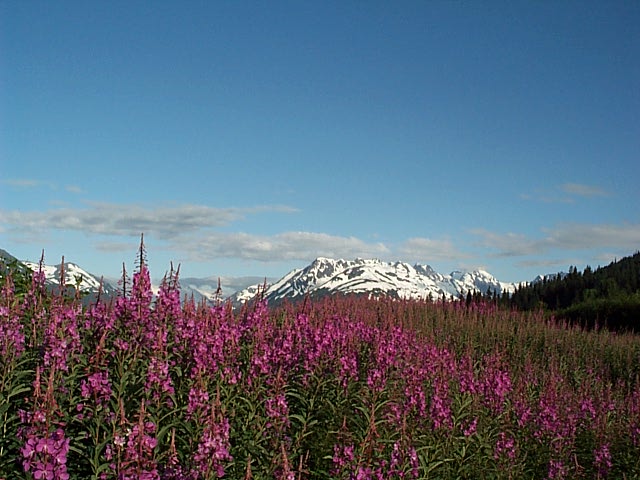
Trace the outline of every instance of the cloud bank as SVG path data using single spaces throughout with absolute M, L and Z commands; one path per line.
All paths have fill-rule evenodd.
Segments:
M 174 245 L 175 249 L 179 247 L 188 253 L 190 260 L 196 260 L 205 261 L 217 258 L 235 258 L 260 261 L 306 260 L 321 256 L 337 258 L 372 257 L 385 257 L 391 252 L 383 243 L 369 243 L 354 237 L 345 237 L 313 232 L 285 232 L 269 236 L 240 233 L 215 233 L 192 239 L 182 240 L 180 246 Z
M 148 207 L 135 204 L 87 203 L 83 208 L 77 207 L 53 208 L 46 211 L 32 211 L 0 210 L 0 231 L 28 244 L 46 233 L 57 231 L 73 231 L 96 237 L 94 247 L 99 251 L 107 253 L 129 251 L 142 233 L 182 260 L 204 262 L 220 259 L 238 259 L 263 262 L 308 261 L 319 256 L 338 258 L 379 258 L 387 260 L 401 259 L 413 262 L 458 262 L 475 257 L 533 257 L 561 251 L 582 251 L 592 249 L 607 249 L 611 251 L 634 252 L 640 245 L 640 224 L 596 224 L 564 223 L 540 231 L 540 235 L 532 236 L 519 233 L 503 233 L 481 229 L 470 230 L 471 238 L 438 238 L 412 237 L 397 243 L 372 242 L 353 236 L 334 235 L 322 232 L 288 231 L 267 234 L 239 232 L 235 225 L 252 216 L 277 213 L 286 214 L 297 212 L 295 208 L 282 205 L 266 205 L 222 208 L 191 204 Z M 574 186 L 568 187 L 589 196 L 596 192 Z M 519 264 L 537 262 L 545 259 L 523 258 Z M 474 237 L 476 254 L 469 253 Z M 487 252 L 478 254 L 477 247 Z
M 51 230 L 79 231 L 88 234 L 116 236 L 139 236 L 142 232 L 166 240 L 197 231 L 205 229 L 227 226 L 233 222 L 244 219 L 247 215 L 271 211 L 288 213 L 296 210 L 285 206 L 261 206 L 246 208 L 220 208 L 198 205 L 169 206 L 148 208 L 138 205 L 123 205 L 107 203 L 90 203 L 87 208 L 64 208 L 52 209 L 45 212 L 5 211 L 0 210 L 0 223 L 13 227 L 14 231 L 24 233 L 36 233 Z
M 637 249 L 640 245 L 640 224 L 594 224 L 564 223 L 550 229 L 543 229 L 543 238 L 534 238 L 515 233 L 496 233 L 481 229 L 472 230 L 473 234 L 480 237 L 479 245 L 496 251 L 495 256 L 501 257 L 522 256 L 544 254 L 552 250 L 581 250 L 603 248 L 611 248 L 620 249 L 631 252 Z

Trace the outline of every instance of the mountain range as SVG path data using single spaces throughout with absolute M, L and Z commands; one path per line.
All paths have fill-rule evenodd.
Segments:
M 436 272 L 431 266 L 419 264 L 412 265 L 402 262 L 386 262 L 376 259 L 362 259 L 348 260 L 319 257 L 303 269 L 295 269 L 274 283 L 266 285 L 260 295 L 270 303 L 278 303 L 287 300 L 293 301 L 306 297 L 320 297 L 333 294 L 362 294 L 410 299 L 423 299 L 456 298 L 470 291 L 485 293 L 489 289 L 499 295 L 505 292 L 513 292 L 517 285 L 513 283 L 501 282 L 485 270 L 463 271 L 454 271 L 447 275 Z M 246 302 L 256 295 L 262 285 L 258 284 L 249 287 L 234 294 L 231 299 L 234 304 Z
M 464 271 L 454 271 L 448 274 L 440 274 L 428 265 L 418 264 L 412 265 L 402 262 L 387 262 L 376 259 L 360 259 L 348 260 L 319 257 L 302 269 L 295 269 L 276 281 L 259 277 L 220 277 L 221 295 L 218 294 L 218 277 L 196 278 L 190 277 L 180 278 L 181 294 L 188 297 L 192 295 L 196 301 L 206 300 L 213 301 L 219 298 L 228 299 L 235 305 L 240 305 L 254 298 L 259 294 L 272 305 L 286 300 L 295 301 L 308 296 L 313 298 L 334 294 L 362 294 L 412 299 L 437 299 L 464 296 L 468 291 L 486 293 L 488 289 L 499 295 L 514 292 L 518 284 L 502 282 L 484 270 Z M 65 285 L 79 287 L 87 296 L 95 298 L 102 281 L 102 296 L 109 297 L 118 295 L 117 280 L 104 280 L 71 262 L 64 262 Z M 61 265 L 45 265 L 44 270 L 47 284 L 52 287 L 59 286 Z M 38 263 L 20 262 L 34 271 L 38 269 Z M 0 256 L 15 260 L 9 253 L 0 250 Z

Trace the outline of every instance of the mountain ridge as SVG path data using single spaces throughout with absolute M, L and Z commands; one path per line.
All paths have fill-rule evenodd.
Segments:
M 439 273 L 428 264 L 416 263 L 412 265 L 402 261 L 389 262 L 374 258 L 356 258 L 352 260 L 318 257 L 305 267 L 292 270 L 277 280 L 257 276 L 235 277 L 181 277 L 179 281 L 183 298 L 193 297 L 195 302 L 229 300 L 237 307 L 255 298 L 259 294 L 270 303 L 301 299 L 308 295 L 312 297 L 336 294 L 365 294 L 375 296 L 387 295 L 398 298 L 417 299 L 444 299 L 458 298 L 470 292 L 486 293 L 488 289 L 501 296 L 503 292 L 513 293 L 521 283 L 502 282 L 485 270 L 479 269 L 471 271 L 455 270 L 448 274 Z M 96 295 L 100 286 L 101 278 L 88 272 L 72 262 L 65 262 L 65 284 L 72 287 L 79 281 L 80 290 L 87 294 Z M 59 264 L 43 266 L 48 284 L 53 287 L 59 284 L 61 268 Z M 119 290 L 113 283 L 103 278 L 102 295 L 116 296 Z M 25 265 L 36 272 L 39 267 L 39 263 L 24 261 Z M 218 278 L 223 293 L 218 292 Z M 157 285 L 153 289 L 157 294 Z
M 85 270 L 73 262 L 66 262 L 52 265 L 42 264 L 42 270 L 45 276 L 45 285 L 51 288 L 59 288 L 60 286 L 62 273 L 64 272 L 64 279 L 65 287 L 70 288 L 79 289 L 82 294 L 91 298 L 95 298 L 99 294 L 107 298 L 114 297 L 118 295 L 118 289 L 102 277 L 99 277 Z M 28 261 L 22 261 L 22 263 L 34 272 L 38 272 L 41 267 L 39 263 Z
M 471 291 L 485 293 L 489 289 L 500 295 L 504 292 L 514 292 L 518 284 L 507 282 L 501 282 L 488 272 L 480 269 L 472 271 L 454 271 L 447 275 L 436 272 L 431 266 L 417 263 L 413 265 L 401 261 L 387 262 L 377 259 L 366 259 L 358 258 L 351 260 L 318 257 L 305 268 L 292 270 L 275 283 L 269 285 L 259 294 L 270 303 L 277 303 L 287 300 L 295 300 L 308 296 L 323 296 L 337 293 L 344 294 L 353 294 L 386 295 L 398 298 L 417 299 L 457 298 Z M 240 304 L 253 299 L 259 290 L 258 285 L 253 285 L 247 289 L 238 292 L 231 297 L 233 303 Z

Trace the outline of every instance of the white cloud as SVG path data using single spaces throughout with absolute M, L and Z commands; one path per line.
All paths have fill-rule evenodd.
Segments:
M 627 251 L 635 251 L 640 245 L 640 224 L 587 224 L 567 223 L 548 229 L 543 229 L 544 236 L 540 238 L 531 238 L 522 234 L 510 233 L 502 234 L 480 229 L 470 231 L 481 238 L 480 246 L 497 250 L 496 256 L 500 257 L 534 255 L 545 253 L 551 250 L 580 250 L 602 248 L 612 248 Z
M 564 224 L 548 231 L 548 242 L 552 247 L 567 249 L 610 248 L 627 249 L 637 249 L 640 244 L 640 224 L 623 224 L 619 225 L 607 224 Z
M 32 234 L 55 230 L 76 231 L 91 234 L 125 236 L 138 236 L 142 233 L 156 236 L 160 239 L 169 239 L 200 230 L 226 226 L 235 221 L 241 220 L 247 215 L 272 211 L 286 213 L 294 212 L 294 208 L 279 205 L 273 206 L 264 205 L 248 208 L 220 208 L 197 205 L 161 206 L 150 208 L 133 204 L 90 203 L 87 208 L 59 208 L 41 212 L 19 211 L 0 211 L 0 223 L 22 234 Z
M 472 229 L 471 233 L 481 238 L 480 245 L 487 248 L 498 250 L 497 256 L 505 257 L 527 255 L 539 253 L 539 247 L 536 240 L 528 238 L 524 235 L 510 232 L 504 234 L 488 231 L 484 229 Z
M 70 193 L 78 194 L 82 194 L 86 193 L 84 189 L 82 187 L 75 185 L 66 185 L 65 188 L 66 191 Z
M 262 205 L 246 208 L 218 208 L 199 205 L 190 205 L 147 207 L 132 204 L 90 203 L 84 208 L 59 207 L 42 212 L 16 211 L 0 211 L 0 228 L 7 228 L 15 236 L 25 240 L 32 236 L 53 231 L 71 231 L 101 237 L 96 250 L 106 253 L 130 251 L 142 232 L 146 238 L 154 238 L 164 243 L 163 248 L 175 252 L 177 256 L 194 261 L 209 261 L 214 259 L 229 258 L 269 262 L 295 260 L 309 261 L 318 256 L 351 258 L 358 257 L 381 257 L 389 254 L 389 250 L 383 243 L 369 243 L 352 236 L 339 236 L 313 232 L 285 232 L 272 235 L 220 232 L 219 228 L 226 227 L 251 215 L 258 215 L 272 212 L 291 213 L 298 210 L 284 205 Z M 128 237 L 136 240 L 132 242 L 116 240 L 111 242 L 103 237 Z
M 535 267 L 543 267 L 551 269 L 552 268 L 564 267 L 565 268 L 570 265 L 574 265 L 580 263 L 575 260 L 569 259 L 532 259 L 515 263 L 517 266 L 526 268 Z
M 99 242 L 94 245 L 96 249 L 101 252 L 108 253 L 133 252 L 135 252 L 139 246 L 139 243 L 133 242 Z
M 557 186 L 551 189 L 537 189 L 532 193 L 524 193 L 520 195 L 521 199 L 526 200 L 537 201 L 547 203 L 575 203 L 577 197 L 581 197 L 588 198 L 609 196 L 609 192 L 598 186 L 569 182 Z
M 406 240 L 398 249 L 398 254 L 403 257 L 418 261 L 458 260 L 469 256 L 458 250 L 450 239 L 437 240 L 433 239 L 418 237 L 414 237 Z
M 265 262 L 292 260 L 301 260 L 308 261 L 320 256 L 336 258 L 375 257 L 386 256 L 390 251 L 383 243 L 367 243 L 357 238 L 329 235 L 324 233 L 306 232 L 284 232 L 270 236 L 242 233 L 213 233 L 201 235 L 196 238 L 182 238 L 172 246 L 187 252 L 190 260 L 207 261 L 217 258 L 235 258 Z
M 561 190 L 571 195 L 575 195 L 585 197 L 589 197 L 606 196 L 609 194 L 605 190 L 597 186 L 588 185 L 576 183 L 565 183 L 560 186 Z
M 54 183 L 33 179 L 6 179 L 1 182 L 12 187 L 22 189 L 33 188 L 46 187 L 51 188 L 55 188 Z

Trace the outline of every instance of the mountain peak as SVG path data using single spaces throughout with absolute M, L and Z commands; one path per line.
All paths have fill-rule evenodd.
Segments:
M 276 303 L 288 299 L 293 300 L 307 295 L 314 296 L 322 296 L 337 293 L 346 294 L 350 293 L 376 295 L 388 295 L 396 298 L 419 299 L 447 297 L 457 297 L 471 291 L 486 292 L 488 288 L 500 294 L 504 291 L 515 291 L 515 284 L 501 282 L 484 270 L 468 271 L 455 271 L 448 275 L 439 274 L 431 266 L 417 264 L 413 266 L 403 261 L 385 262 L 378 259 L 368 259 L 358 258 L 351 260 L 318 257 L 305 268 L 293 270 L 278 281 L 268 287 L 264 295 L 267 301 Z M 246 289 L 234 295 L 234 300 L 241 302 L 251 298 L 250 290 Z
M 71 262 L 66 262 L 54 265 L 49 265 L 45 264 L 41 267 L 39 263 L 28 261 L 21 262 L 34 272 L 40 271 L 40 267 L 45 276 L 45 285 L 52 287 L 56 287 L 60 285 L 61 277 L 64 270 L 64 281 L 67 288 L 77 288 L 82 292 L 90 297 L 96 296 L 100 291 L 102 296 L 115 296 L 117 293 L 117 289 L 103 279 L 86 271 L 76 264 Z

